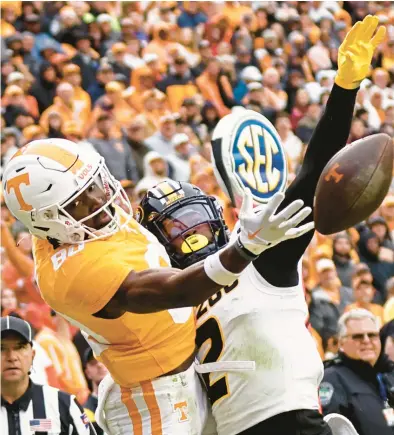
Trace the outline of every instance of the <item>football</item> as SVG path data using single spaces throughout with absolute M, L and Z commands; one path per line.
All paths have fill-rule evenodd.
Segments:
M 315 194 L 314 217 L 316 230 L 325 235 L 333 234 L 346 229 L 366 219 L 380 206 L 388 191 L 392 180 L 394 151 L 392 139 L 386 134 L 376 134 L 356 141 L 342 149 L 328 162 L 319 179 Z

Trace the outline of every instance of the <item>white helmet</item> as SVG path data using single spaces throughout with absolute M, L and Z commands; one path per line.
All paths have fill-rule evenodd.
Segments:
M 132 209 L 126 194 L 120 184 L 109 172 L 105 164 L 104 158 L 97 153 L 64 139 L 45 139 L 31 142 L 19 150 L 10 160 L 3 173 L 3 192 L 6 204 L 12 214 L 26 226 L 32 234 L 39 238 L 55 241 L 59 244 L 68 243 L 72 244 L 104 238 L 116 232 L 130 220 L 132 215 Z M 78 221 L 67 212 L 65 207 L 73 201 L 93 183 L 100 187 L 106 196 L 106 202 L 91 214 Z M 110 217 L 110 221 L 105 227 L 98 230 L 87 226 L 84 222 L 104 211 Z M 127 212 L 127 216 L 120 219 L 120 208 L 115 214 L 113 206 L 109 207 L 112 203 L 119 205 Z

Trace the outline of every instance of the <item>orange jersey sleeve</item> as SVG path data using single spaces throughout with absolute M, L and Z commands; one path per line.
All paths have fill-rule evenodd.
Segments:
M 48 242 L 35 240 L 34 249 L 38 283 L 43 297 L 50 306 L 83 332 L 98 359 L 106 365 L 115 381 L 120 385 L 125 386 L 165 374 L 177 367 L 193 353 L 195 346 L 195 325 L 191 308 L 183 308 L 147 314 L 138 314 L 127 312 L 117 319 L 102 319 L 93 315 L 107 304 L 131 270 L 140 271 L 149 269 L 169 266 L 169 259 L 164 249 L 153 235 L 149 233 L 136 222 L 132 221 L 129 226 L 106 239 L 77 245 L 66 245 L 54 250 Z

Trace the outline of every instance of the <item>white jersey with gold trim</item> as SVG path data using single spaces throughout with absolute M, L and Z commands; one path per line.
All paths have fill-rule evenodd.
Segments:
M 323 365 L 314 341 L 306 326 L 308 311 L 301 282 L 296 287 L 278 288 L 271 285 L 260 276 L 251 264 L 233 285 L 219 291 L 196 309 L 197 326 L 198 360 L 200 364 L 197 368 L 204 378 L 212 404 L 212 411 L 216 422 L 219 435 L 235 435 L 275 415 L 297 409 L 319 409 L 318 388 L 323 375 Z M 301 262 L 298 267 L 300 277 Z

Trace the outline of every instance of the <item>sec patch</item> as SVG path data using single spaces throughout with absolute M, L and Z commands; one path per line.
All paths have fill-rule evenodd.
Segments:
M 322 406 L 326 406 L 330 404 L 334 392 L 334 388 L 333 385 L 327 382 L 323 382 L 320 384 L 319 391 L 319 398 Z

